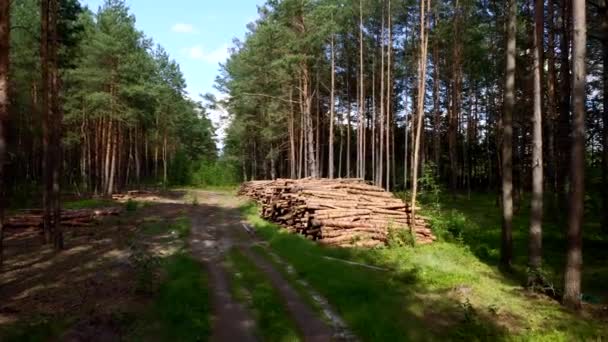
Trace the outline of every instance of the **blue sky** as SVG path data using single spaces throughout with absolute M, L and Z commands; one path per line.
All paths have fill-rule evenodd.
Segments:
M 198 94 L 204 94 L 208 92 L 217 93 L 213 88 L 215 78 L 218 74 L 219 64 L 225 61 L 228 55 L 227 48 L 231 46 L 234 37 L 242 39 L 247 30 L 246 25 L 257 18 L 257 5 L 262 5 L 265 0 L 126 0 L 131 12 L 136 18 L 136 27 L 166 49 L 173 59 L 179 63 L 188 85 L 188 91 L 193 98 L 199 100 Z M 95 12 L 105 0 L 81 0 L 81 2 Z M 219 113 L 212 113 L 212 118 L 219 124 L 218 119 Z

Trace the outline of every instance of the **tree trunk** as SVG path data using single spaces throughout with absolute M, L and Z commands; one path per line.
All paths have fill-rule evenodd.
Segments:
M 560 51 L 561 55 L 560 68 L 560 112 L 558 120 L 557 135 L 557 181 L 557 189 L 558 205 L 562 208 L 566 209 L 566 197 L 568 178 L 568 167 L 570 143 L 570 120 L 571 90 L 570 63 L 569 59 L 570 51 L 570 1 L 561 0 L 561 11 L 562 33 L 560 43 Z
M 365 100 L 364 75 L 363 42 L 363 1 L 359 0 L 359 20 L 360 18 L 359 27 L 359 68 L 360 66 L 359 75 L 359 117 L 358 121 L 359 127 L 358 158 L 358 176 L 363 179 L 365 179 L 365 145 L 364 141 L 365 135 L 365 124 L 364 120 L 365 110 Z
M 44 243 L 50 243 L 52 236 L 52 165 L 51 129 L 50 104 L 49 69 L 49 15 L 50 11 L 49 4 L 49 0 L 41 0 L 41 27 L 40 54 L 41 76 L 41 86 L 42 100 L 41 102 L 43 139 L 42 137 L 43 153 L 42 165 L 43 177 L 43 229 Z
M 290 92 L 289 99 L 290 103 L 289 124 L 289 129 L 290 151 L 290 178 L 295 179 L 296 177 L 296 164 L 297 162 L 296 157 L 295 134 L 295 127 L 294 123 L 295 119 L 294 116 L 293 93 L 293 87 L 290 87 Z
M 379 150 L 378 159 L 379 157 L 378 165 L 376 186 L 383 186 L 384 165 L 384 136 L 385 114 L 385 105 L 386 103 L 385 98 L 386 94 L 385 87 L 386 86 L 385 79 L 385 58 L 384 39 L 385 41 L 384 30 L 385 25 L 384 18 L 384 8 L 382 12 L 381 29 L 381 37 L 380 42 L 381 52 L 380 91 L 380 114 L 379 121 L 380 119 L 379 138 Z
M 318 178 L 317 169 L 317 165 L 315 151 L 314 130 L 311 110 L 312 108 L 312 99 L 313 97 L 310 90 L 310 78 L 308 66 L 304 65 L 302 68 L 303 84 L 304 109 L 306 132 L 307 164 L 308 175 L 313 178 Z
M 581 271 L 583 262 L 582 257 L 582 225 L 584 209 L 584 178 L 585 156 L 585 116 L 586 42 L 586 23 L 585 0 L 572 0 L 573 32 L 573 79 L 572 83 L 573 89 L 573 115 L 574 113 L 570 173 L 571 178 L 570 189 L 569 210 L 567 240 L 567 259 L 565 273 L 564 295 L 563 299 L 564 305 L 570 308 L 577 309 L 581 308 Z
M 350 75 L 349 70 L 350 72 L 350 64 L 347 68 L 347 79 L 346 83 L 347 99 L 347 128 L 346 151 L 346 176 L 347 178 L 351 177 L 351 133 L 352 129 L 351 116 L 352 107 L 351 106 L 351 100 L 349 83 Z
M 52 200 L 53 210 L 52 231 L 55 250 L 62 250 L 64 247 L 63 234 L 60 217 L 61 209 L 61 195 L 62 159 L 62 120 L 63 122 L 62 108 L 59 96 L 59 89 L 60 85 L 58 59 L 58 48 L 59 42 L 58 38 L 57 25 L 59 10 L 57 0 L 50 0 L 49 9 L 49 34 L 50 42 L 48 51 L 49 55 L 50 97 L 50 107 L 52 115 L 52 158 Z
M 428 5 L 426 4 L 426 0 L 421 1 L 420 22 L 420 51 L 418 63 L 418 76 L 417 115 L 416 133 L 413 152 L 414 156 L 413 163 L 412 184 L 411 213 L 410 232 L 413 232 L 413 222 L 415 221 L 418 172 L 419 153 L 421 142 L 421 135 L 423 124 L 425 95 L 426 89 L 427 48 L 428 44 L 428 39 L 426 27 L 427 23 L 426 12 L 426 7 L 430 8 L 430 0 L 428 0 Z
M 331 41 L 331 81 L 330 104 L 330 116 L 329 135 L 328 158 L 328 177 L 333 180 L 334 177 L 334 167 L 335 163 L 334 156 L 334 138 L 335 104 L 335 36 L 336 35 L 332 34 Z
M 440 86 L 439 59 L 439 51 L 437 39 L 433 43 L 433 109 L 434 113 L 433 128 L 433 149 L 434 161 L 436 169 L 436 176 L 440 176 L 440 157 L 441 149 L 440 145 L 441 141 L 440 132 L 440 118 L 441 120 L 439 91 Z
M 532 160 L 531 164 L 532 170 L 532 192 L 529 234 L 529 268 L 536 274 L 540 270 L 542 258 L 542 229 L 543 207 L 543 142 L 542 129 L 543 125 L 542 114 L 542 75 L 543 55 L 544 19 L 544 0 L 536 0 L 535 5 L 535 21 L 534 44 L 534 96 L 533 113 Z M 535 279 L 529 279 L 529 283 L 535 281 Z M 535 278 L 538 274 L 533 275 Z
M 547 19 L 548 27 L 547 63 L 548 67 L 547 88 L 547 108 L 545 117 L 547 146 L 547 172 L 549 189 L 555 194 L 557 190 L 556 183 L 556 173 L 555 142 L 555 121 L 557 117 L 556 110 L 556 88 L 557 80 L 555 64 L 555 33 L 554 10 L 554 0 L 548 1 Z
M 462 74 L 461 69 L 461 41 L 460 32 L 461 8 L 458 0 L 456 0 L 455 7 L 456 12 L 454 18 L 453 27 L 454 45 L 453 50 L 452 73 L 453 77 L 452 84 L 452 106 L 451 115 L 449 121 L 448 141 L 450 153 L 450 185 L 452 192 L 456 191 L 458 180 L 458 159 L 457 144 L 459 125 L 459 119 L 461 107 L 461 93 L 462 83 L 461 78 Z
M 603 12 L 602 16 L 603 20 L 602 24 L 603 28 L 603 38 L 602 42 L 603 50 L 603 85 L 604 89 L 603 100 L 603 152 L 602 156 L 603 160 L 602 167 L 602 177 L 603 189 L 608 189 L 608 1 L 604 1 Z M 602 225 L 604 232 L 608 233 L 608 191 L 604 190 L 603 193 L 603 216 Z
M 163 135 L 163 149 L 162 153 L 163 161 L 163 183 L 165 187 L 168 186 L 168 168 L 167 147 L 167 133 L 166 128 Z
M 512 155 L 513 151 L 512 146 L 513 138 L 512 119 L 515 102 L 515 80 L 516 62 L 517 0 L 509 0 L 508 5 L 507 43 L 506 56 L 506 67 L 503 116 L 502 123 L 502 212 L 503 216 L 502 225 L 501 262 L 504 267 L 510 268 L 512 264 L 512 230 L 513 208 L 513 172 Z
M 392 43 L 392 27 L 391 29 L 392 22 L 391 1 L 389 0 L 388 5 L 387 19 L 388 37 L 387 60 L 387 76 L 386 80 L 387 82 L 386 109 L 385 107 L 386 113 L 386 191 L 390 190 L 390 154 L 391 156 L 390 144 L 391 111 L 392 97 L 391 65 Z
M 107 196 L 111 196 L 114 192 L 115 180 L 116 166 L 117 160 L 117 156 L 118 134 L 119 129 L 118 125 L 115 129 L 110 132 L 111 145 L 110 146 L 111 152 L 109 173 L 108 182 L 106 193 Z
M 2 1 L 0 4 L 0 268 L 3 263 L 3 255 L 4 219 L 5 193 L 4 168 L 6 152 L 6 135 L 5 128 L 8 121 L 9 111 L 9 88 L 10 38 L 10 1 Z

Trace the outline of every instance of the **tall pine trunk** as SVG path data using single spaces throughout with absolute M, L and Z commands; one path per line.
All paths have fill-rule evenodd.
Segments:
M 421 139 L 421 132 L 423 131 L 424 115 L 424 108 L 426 84 L 427 47 L 428 43 L 427 28 L 426 7 L 430 8 L 430 0 L 427 1 L 423 0 L 421 1 L 420 22 L 420 48 L 418 64 L 418 80 L 417 111 L 417 116 L 416 131 L 414 143 L 413 159 L 412 182 L 411 213 L 410 232 L 413 232 L 413 226 L 415 221 L 417 192 L 418 172 L 418 168 Z
M 570 0 L 561 0 L 561 17 L 562 31 L 560 39 L 560 78 L 560 111 L 558 119 L 556 134 L 557 154 L 557 190 L 558 206 L 565 209 L 567 204 L 566 197 L 567 188 L 569 174 L 568 169 L 570 142 L 570 122 L 571 88 L 570 65 L 569 57 L 570 55 Z
M 564 295 L 563 299 L 564 305 L 570 308 L 577 309 L 581 308 L 581 274 L 583 261 L 582 256 L 582 225 L 584 209 L 584 178 L 585 156 L 585 116 L 586 42 L 586 23 L 585 0 L 572 0 L 573 31 L 573 79 L 572 83 L 573 89 L 573 112 L 572 143 L 570 173 L 570 190 L 567 241 L 567 257 L 565 273 Z
M 385 114 L 385 105 L 386 103 L 385 98 L 386 94 L 385 89 L 385 53 L 384 42 L 385 38 L 384 33 L 385 28 L 384 15 L 384 7 L 382 12 L 381 29 L 381 41 L 380 45 L 381 49 L 381 53 L 380 90 L 380 115 L 379 142 L 378 167 L 376 181 L 376 186 L 382 186 L 383 182 L 384 168 L 384 136 Z
M 10 1 L 2 1 L 0 4 L 0 268 L 3 263 L 3 251 L 4 221 L 5 193 L 4 168 L 6 152 L 6 135 L 5 128 L 8 120 L 9 112 L 9 69 L 10 55 L 9 51 L 10 47 Z
M 365 110 L 364 66 L 363 51 L 363 1 L 360 0 L 359 5 L 359 103 L 358 110 L 359 108 L 358 123 L 359 127 L 358 132 L 358 144 L 357 173 L 358 177 L 365 179 L 365 124 L 364 120 Z
M 533 120 L 532 124 L 533 128 L 532 145 L 532 192 L 529 235 L 529 267 L 535 274 L 540 270 L 542 258 L 542 229 L 543 207 L 543 140 L 542 129 L 543 125 L 542 114 L 542 91 L 543 55 L 544 19 L 544 0 L 536 0 L 535 5 L 535 21 L 534 44 L 534 89 Z M 536 279 L 530 279 L 533 283 Z
M 387 61 L 387 75 L 386 80 L 387 86 L 386 93 L 386 105 L 385 109 L 386 113 L 386 179 L 386 190 L 390 190 L 390 162 L 391 152 L 390 148 L 391 118 L 392 91 L 391 70 L 392 39 L 392 27 L 391 29 L 392 22 L 391 1 L 389 0 L 388 3 L 387 22 L 388 34 Z
M 329 133 L 328 156 L 328 178 L 334 178 L 334 167 L 335 163 L 334 156 L 334 132 L 335 110 L 335 34 L 332 34 L 331 39 L 331 80 L 330 103 L 330 118 Z
M 603 189 L 608 189 L 608 1 L 604 1 L 604 5 L 601 11 L 603 20 L 602 22 L 603 30 L 603 38 L 602 42 L 603 52 L 603 85 L 604 89 L 603 98 L 603 152 L 602 156 L 603 160 L 602 167 L 602 177 Z M 602 225 L 604 232 L 608 233 L 608 191 L 603 191 L 603 216 Z
M 513 135 L 512 120 L 515 103 L 515 80 L 516 64 L 517 0 L 508 0 L 508 11 L 506 61 L 506 69 L 504 95 L 504 103 L 502 123 L 502 156 L 501 160 L 502 164 L 502 217 L 501 262 L 504 267 L 510 268 L 512 263 L 512 248 L 513 250 L 512 235 L 513 203 L 513 163 L 512 158 L 513 150 L 512 146 L 513 140 Z
M 51 138 L 52 136 L 52 169 L 51 173 L 52 179 L 52 201 L 53 211 L 52 230 L 54 246 L 56 250 L 62 250 L 64 246 L 63 237 L 63 233 L 61 225 L 61 195 L 62 159 L 62 126 L 63 116 L 62 107 L 60 102 L 59 93 L 60 82 L 58 56 L 58 19 L 59 13 L 58 0 L 50 0 L 49 9 L 49 34 L 50 42 L 48 51 L 49 53 L 49 73 L 50 107 L 52 115 L 51 121 L 52 129 Z
M 43 0 L 40 2 L 41 10 L 41 27 L 40 50 L 41 80 L 41 87 L 42 99 L 41 103 L 42 119 L 42 127 L 43 135 L 42 139 L 43 151 L 42 165 L 43 179 L 43 231 L 44 243 L 50 243 L 52 236 L 52 202 L 52 171 L 53 167 L 52 162 L 52 155 L 53 153 L 51 136 L 52 132 L 51 121 L 51 114 L 49 74 L 49 24 L 50 5 L 49 0 Z
M 548 70 L 547 85 L 547 97 L 546 118 L 545 122 L 546 126 L 547 158 L 547 175 L 549 188 L 554 194 L 557 190 L 556 183 L 556 168 L 555 145 L 555 121 L 557 117 L 556 94 L 556 90 L 557 78 L 555 64 L 555 31 L 554 8 L 554 0 L 548 1 L 547 17 L 548 27 L 547 61 Z

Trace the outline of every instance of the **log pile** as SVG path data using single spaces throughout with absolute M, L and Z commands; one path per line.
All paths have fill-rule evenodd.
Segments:
M 431 243 L 436 239 L 424 218 L 418 216 L 412 222 L 410 206 L 379 187 L 373 186 L 360 179 L 307 179 L 298 180 L 282 179 L 271 181 L 253 181 L 242 184 L 239 194 L 252 198 L 262 206 L 261 217 L 281 225 L 292 232 L 302 234 L 308 238 L 327 245 L 371 247 L 386 245 L 391 230 L 407 229 L 411 226 L 415 235 L 416 243 L 422 244 Z
M 61 210 L 61 225 L 71 227 L 84 227 L 93 226 L 100 217 L 117 215 L 121 212 L 121 208 L 117 207 L 113 207 L 109 208 L 86 209 L 68 210 Z M 10 228 L 42 227 L 43 223 L 43 211 L 40 209 L 30 209 L 20 211 L 18 214 L 8 218 L 5 223 L 5 227 Z

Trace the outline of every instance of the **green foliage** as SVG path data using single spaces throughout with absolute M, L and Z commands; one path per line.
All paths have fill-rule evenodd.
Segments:
M 85 209 L 92 208 L 107 207 L 116 205 L 116 202 L 108 199 L 100 198 L 86 198 L 84 199 L 71 201 L 67 201 L 62 204 L 63 208 L 68 209 Z
M 424 172 L 422 176 L 419 181 L 421 186 L 421 196 L 424 196 L 428 201 L 429 199 L 434 209 L 440 209 L 440 197 L 443 189 L 441 185 L 437 176 L 437 168 L 435 164 L 431 162 L 427 162 L 424 168 Z
M 411 247 L 415 247 L 416 243 L 415 237 L 413 233 L 411 232 L 409 228 L 405 227 L 388 227 L 388 237 L 387 244 L 389 248 Z
M 154 255 L 139 245 L 133 244 L 131 248 L 130 260 L 136 271 L 137 276 L 136 281 L 136 291 L 149 294 L 155 292 L 157 284 L 158 268 L 161 262 L 160 258 Z
M 127 212 L 134 212 L 136 211 L 138 207 L 138 203 L 134 201 L 131 199 L 129 199 L 125 204 L 125 208 Z
M 440 237 L 447 240 L 454 240 L 462 242 L 464 238 L 464 233 L 467 228 L 467 216 L 456 210 L 451 210 L 446 213 L 432 212 L 430 219 L 430 224 L 434 233 Z
M 296 327 L 285 307 L 284 302 L 277 291 L 265 276 L 250 260 L 237 250 L 233 249 L 229 254 L 228 260 L 230 264 L 232 273 L 232 289 L 235 296 L 238 300 L 244 302 L 254 314 L 260 340 L 269 341 L 297 341 L 301 340 L 298 335 Z
M 199 187 L 208 187 L 231 186 L 238 184 L 240 180 L 236 166 L 225 159 L 221 159 L 215 162 L 200 161 L 192 176 L 192 185 Z
M 210 308 L 208 302 L 209 297 L 206 278 L 202 273 L 201 265 L 189 256 L 181 253 L 169 259 L 164 266 L 167 279 L 160 287 L 158 296 L 155 305 L 155 312 L 160 321 L 162 334 L 166 340 L 187 341 L 202 341 L 207 339 L 210 333 Z
M 131 333 L 130 340 L 137 340 L 190 341 L 195 342 L 207 340 L 210 334 L 210 314 L 211 310 L 208 302 L 209 292 L 206 275 L 202 271 L 202 266 L 187 254 L 176 254 L 163 261 L 161 265 L 161 270 L 164 275 L 158 287 L 152 308 L 147 315 L 136 322 Z
M 169 175 L 169 185 L 175 186 L 176 185 L 187 185 L 191 184 L 192 180 L 192 161 L 188 159 L 185 151 L 179 150 L 171 161 L 168 173 Z

